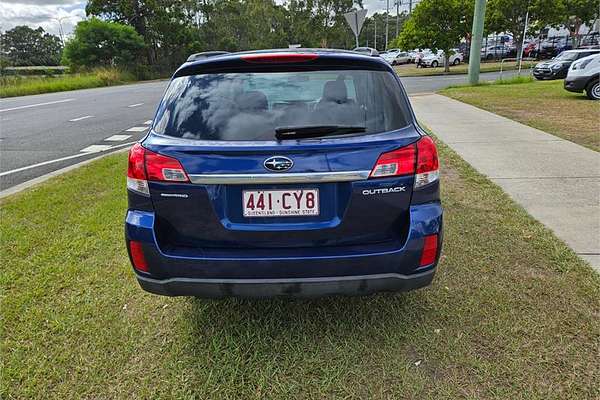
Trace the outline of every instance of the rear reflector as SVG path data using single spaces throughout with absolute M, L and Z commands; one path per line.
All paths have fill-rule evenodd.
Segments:
M 177 159 L 159 154 L 153 152 L 144 148 L 141 144 L 137 143 L 130 149 L 129 156 L 127 179 L 127 188 L 145 196 L 150 196 L 149 192 L 148 181 L 189 182 L 188 176 L 180 163 Z
M 148 268 L 143 252 L 141 243 L 137 241 L 130 241 L 129 243 L 130 253 L 133 265 L 137 270 L 144 272 L 148 272 Z
M 437 233 L 433 235 L 425 236 L 424 239 L 424 243 L 419 265 L 421 267 L 430 265 L 434 263 L 437 256 L 438 237 Z
M 412 143 L 411 145 L 389 152 L 381 154 L 371 172 L 369 177 L 374 178 L 394 176 L 410 175 L 415 173 L 415 160 L 416 154 L 415 147 Z
M 241 57 L 244 61 L 254 63 L 287 63 L 306 62 L 311 61 L 319 57 L 318 55 L 313 53 L 306 53 L 284 52 L 279 53 L 258 53 L 242 55 Z

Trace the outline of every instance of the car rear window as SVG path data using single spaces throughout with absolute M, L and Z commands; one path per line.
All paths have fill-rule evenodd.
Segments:
M 407 125 L 405 100 L 399 93 L 399 86 L 392 73 L 384 71 L 354 70 L 332 70 L 327 71 L 273 72 L 253 72 L 202 74 L 178 77 L 172 80 L 159 107 L 153 128 L 156 133 L 176 137 L 201 140 L 248 141 L 275 141 L 275 129 L 285 127 L 335 125 L 365 127 L 365 135 L 399 129 Z

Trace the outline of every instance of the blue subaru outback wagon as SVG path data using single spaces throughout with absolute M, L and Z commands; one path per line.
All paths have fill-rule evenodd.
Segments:
M 428 285 L 433 277 L 442 246 L 442 208 L 440 203 L 438 160 L 435 143 L 419 127 L 398 77 L 383 59 L 351 52 L 319 49 L 288 49 L 226 54 L 206 54 L 182 65 L 175 73 L 161 101 L 148 135 L 130 150 L 127 178 L 128 204 L 125 227 L 127 249 L 141 288 L 161 296 L 236 297 L 355 295 L 415 289 Z

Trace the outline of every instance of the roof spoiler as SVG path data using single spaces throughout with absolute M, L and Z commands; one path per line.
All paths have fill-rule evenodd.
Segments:
M 228 54 L 230 53 L 226 51 L 206 51 L 208 52 L 204 52 L 196 53 L 191 55 L 187 58 L 186 62 L 190 62 L 208 58 L 221 55 Z

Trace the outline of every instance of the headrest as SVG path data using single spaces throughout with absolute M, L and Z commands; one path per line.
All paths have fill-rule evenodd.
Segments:
M 341 80 L 334 81 L 327 81 L 324 86 L 322 98 L 322 101 L 327 101 L 332 102 L 343 103 L 347 102 L 347 91 L 345 83 Z
M 245 92 L 238 96 L 237 101 L 238 106 L 244 111 L 263 111 L 268 109 L 268 101 L 266 96 L 263 92 L 257 91 L 249 91 Z

